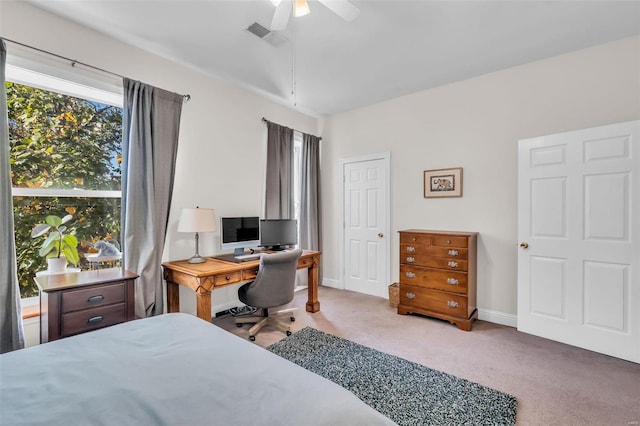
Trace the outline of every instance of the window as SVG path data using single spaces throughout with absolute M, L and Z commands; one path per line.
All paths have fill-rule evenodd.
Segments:
M 43 241 L 42 237 L 31 239 L 31 228 L 50 214 L 64 216 L 71 213 L 73 220 L 67 224 L 68 230 L 80 241 L 81 267 L 87 269 L 89 265 L 82 255 L 96 250 L 91 245 L 100 240 L 120 240 L 122 105 L 122 95 L 9 65 L 6 84 L 9 124 L 10 157 L 19 284 L 22 298 L 38 295 L 33 279 L 35 272 L 46 269 L 46 260 L 38 255 L 38 250 Z

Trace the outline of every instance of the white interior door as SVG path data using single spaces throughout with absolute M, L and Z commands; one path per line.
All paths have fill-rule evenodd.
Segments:
M 343 182 L 343 245 L 344 261 L 343 276 L 346 289 L 388 298 L 389 272 L 389 196 L 388 192 L 389 162 L 388 154 L 385 158 L 374 158 L 359 160 L 347 160 L 342 164 Z
M 518 330 L 640 363 L 640 192 L 640 120 L 519 141 L 518 230 L 520 244 L 518 260 Z

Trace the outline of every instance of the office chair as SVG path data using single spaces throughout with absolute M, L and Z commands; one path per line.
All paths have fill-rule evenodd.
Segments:
M 298 308 L 288 309 L 270 313 L 269 309 L 289 303 L 294 298 L 295 280 L 298 260 L 302 253 L 301 249 L 296 250 L 262 255 L 258 273 L 254 281 L 241 286 L 238 290 L 238 298 L 247 305 L 258 308 L 263 310 L 263 316 L 236 317 L 235 322 L 238 327 L 242 327 L 246 323 L 255 323 L 249 331 L 249 339 L 255 342 L 255 336 L 261 328 L 270 323 L 285 329 L 287 336 L 291 335 L 290 326 L 273 321 L 275 316 L 288 315 L 291 322 L 295 321 L 295 317 L 291 313 Z

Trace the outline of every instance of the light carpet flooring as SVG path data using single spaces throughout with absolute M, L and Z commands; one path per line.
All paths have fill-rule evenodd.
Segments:
M 633 363 L 519 332 L 513 328 L 482 321 L 476 321 L 471 332 L 462 332 L 447 322 L 420 316 L 399 316 L 386 299 L 321 286 L 319 290 L 320 312 L 312 314 L 305 311 L 306 291 L 298 292 L 290 306 L 300 308 L 295 313 L 296 321 L 291 323 L 293 332 L 309 326 L 411 361 L 514 395 L 518 401 L 517 425 L 640 425 L 640 364 Z M 283 332 L 268 326 L 257 335 L 255 344 L 265 347 L 285 337 Z M 243 338 L 248 338 L 248 324 L 241 328 L 236 327 L 230 315 L 214 318 L 213 323 Z

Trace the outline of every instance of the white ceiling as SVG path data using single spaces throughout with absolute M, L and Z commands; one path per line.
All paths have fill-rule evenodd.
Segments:
M 640 1 L 529 1 L 517 0 L 485 1 L 351 0 L 362 11 L 355 21 L 347 23 L 315 0 L 309 0 L 311 15 L 293 19 L 282 33 L 289 41 L 281 47 L 275 47 L 244 30 L 255 21 L 268 28 L 275 8 L 269 0 L 57 0 L 28 0 L 33 4 L 133 45 L 240 85 L 313 115 L 329 115 L 440 85 L 640 33 Z M 295 98 L 292 94 L 292 60 L 295 56 Z

